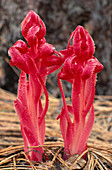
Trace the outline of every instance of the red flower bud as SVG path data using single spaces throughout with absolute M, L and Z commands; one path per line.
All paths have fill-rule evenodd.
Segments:
M 76 55 L 79 59 L 85 61 L 83 60 L 87 60 L 90 59 L 93 55 L 95 50 L 94 43 L 88 32 L 81 26 L 78 26 L 74 32 L 73 35 L 73 49 L 74 55 Z

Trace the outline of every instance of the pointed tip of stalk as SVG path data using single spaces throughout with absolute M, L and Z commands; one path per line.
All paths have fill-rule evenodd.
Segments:
M 29 38 L 27 37 L 28 35 L 29 30 L 33 27 L 38 27 L 39 29 L 37 33 L 34 35 L 36 36 L 40 39 L 41 39 L 45 36 L 46 32 L 46 28 L 44 23 L 40 17 L 39 18 L 39 14 L 38 16 L 33 10 L 30 10 L 28 14 L 27 14 L 25 18 L 22 22 L 21 27 L 22 31 L 22 35 L 27 39 Z
M 93 40 L 89 34 L 84 28 L 85 27 L 79 26 L 77 26 L 77 27 L 73 34 L 73 50 L 75 55 L 82 60 L 87 60 L 92 57 L 95 51 L 94 41 Z

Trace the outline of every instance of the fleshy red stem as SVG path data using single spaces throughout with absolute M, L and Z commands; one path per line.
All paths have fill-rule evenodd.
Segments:
M 69 116 L 68 109 L 66 103 L 65 97 L 62 87 L 61 82 L 59 77 L 59 73 L 58 76 L 58 83 L 60 90 L 60 91 L 62 95 L 63 102 L 65 110 L 65 113 L 68 123 L 72 124 L 71 120 Z
M 38 76 L 41 83 L 43 87 L 46 99 L 46 101 L 45 106 L 39 121 L 39 123 L 40 125 L 45 116 L 48 109 L 49 102 L 48 93 L 43 81 L 39 74 L 37 73 Z

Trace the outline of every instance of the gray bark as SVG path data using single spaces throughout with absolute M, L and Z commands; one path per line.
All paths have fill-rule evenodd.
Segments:
M 111 11 L 112 9 L 111 0 L 70 0 L 72 1 L 66 0 L 23 0 L 0 0 L 0 64 L 0 86 L 13 92 L 16 92 L 17 86 L 17 81 L 18 77 L 12 69 L 7 63 L 8 53 L 7 55 L 8 48 L 14 44 L 18 39 L 23 39 L 21 32 L 21 22 L 30 9 L 33 9 L 37 13 L 38 13 L 45 23 L 47 28 L 47 33 L 46 38 L 48 42 L 53 44 L 59 52 L 62 49 L 66 48 L 67 42 L 71 32 L 75 29 L 78 24 L 84 26 L 94 39 L 96 47 L 95 57 L 97 57 L 100 62 L 104 65 L 104 69 L 98 76 L 98 80 L 96 90 L 96 94 L 112 95 L 112 53 L 111 30 Z M 53 78 L 53 83 L 56 84 L 56 78 Z M 48 82 L 49 86 L 49 90 L 52 91 L 52 88 Z M 49 76 L 50 80 L 53 75 Z

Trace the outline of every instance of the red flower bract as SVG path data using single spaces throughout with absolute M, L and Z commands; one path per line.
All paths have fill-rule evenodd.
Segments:
M 80 154 L 87 149 L 87 140 L 91 131 L 94 121 L 94 113 L 93 102 L 95 94 L 95 92 L 96 74 L 101 71 L 103 67 L 95 57 L 93 57 L 94 49 L 94 43 L 92 39 L 88 33 L 82 26 L 78 26 L 74 32 L 72 33 L 68 42 L 67 49 L 61 51 L 64 57 L 64 64 L 62 68 L 60 73 L 58 75 L 58 83 L 62 94 L 63 102 L 63 107 L 61 112 L 58 118 L 60 118 L 60 126 L 65 146 L 64 150 L 65 150 L 64 158 L 66 159 L 67 158 L 67 154 L 71 155 L 76 154 Z M 66 80 L 72 83 L 72 94 L 71 96 L 72 104 L 71 106 L 66 104 L 66 102 L 63 90 L 60 79 Z M 73 117 L 73 121 L 71 120 L 70 115 L 70 113 Z M 88 120 L 86 117 L 88 113 L 89 111 Z M 71 46 L 70 43 L 73 38 L 73 41 Z
M 21 40 L 18 40 L 9 50 L 9 54 L 11 57 L 10 64 L 17 67 L 22 70 L 21 73 L 19 81 L 18 90 L 18 97 L 15 101 L 15 108 L 18 115 L 20 119 L 21 127 L 21 131 L 23 136 L 24 142 L 24 148 L 25 152 L 29 151 L 28 156 L 31 161 L 42 161 L 42 156 L 44 152 L 42 147 L 38 147 L 40 144 L 41 146 L 44 144 L 45 132 L 45 116 L 48 109 L 48 94 L 45 86 L 46 82 L 47 75 L 51 73 L 57 69 L 62 65 L 63 61 L 62 57 L 61 56 L 55 49 L 51 44 L 46 43 L 45 35 L 46 31 L 46 28 L 43 22 L 39 16 L 31 10 L 27 15 L 23 21 L 22 24 L 22 33 L 25 39 L 27 40 L 28 44 Z M 44 109 L 41 101 L 41 97 L 44 91 L 46 98 L 45 105 Z M 34 146 L 33 151 L 27 147 Z M 26 74 L 28 74 L 28 79 L 26 75 Z

